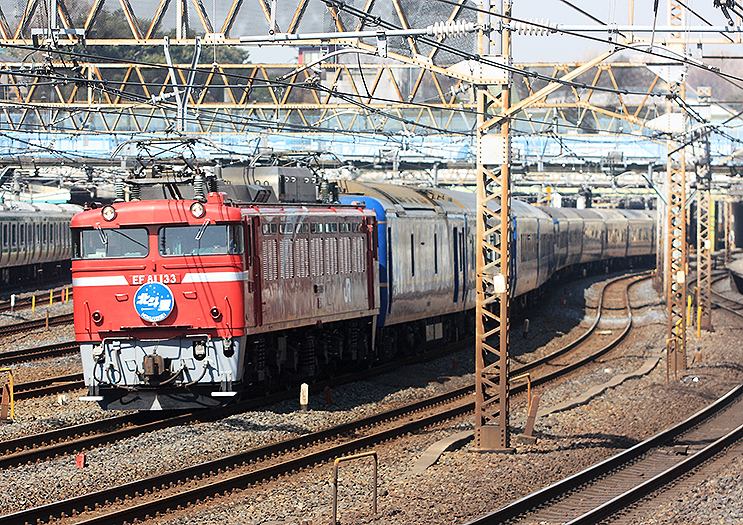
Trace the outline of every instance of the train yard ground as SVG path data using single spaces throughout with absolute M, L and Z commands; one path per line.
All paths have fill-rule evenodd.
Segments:
M 338 520 L 344 525 L 365 523 L 406 524 L 441 523 L 464 524 L 620 452 L 693 414 L 743 381 L 743 349 L 739 343 L 743 320 L 721 309 L 713 312 L 715 331 L 696 336 L 695 328 L 689 328 L 689 369 L 685 375 L 667 383 L 664 354 L 666 325 L 661 302 L 648 280 L 630 289 L 635 328 L 620 346 L 579 371 L 534 389 L 541 397 L 535 444 L 522 444 L 515 439 L 516 454 L 475 453 L 466 440 L 425 469 L 415 464 L 430 447 L 453 435 L 473 430 L 472 416 L 465 415 L 370 447 L 379 457 L 378 515 L 371 515 L 371 465 L 366 459 L 342 465 L 340 472 Z M 173 426 L 86 450 L 86 467 L 77 467 L 75 454 L 4 469 L 0 475 L 5 494 L 0 514 L 6 514 L 207 461 L 359 418 L 468 384 L 472 379 L 474 351 L 468 350 L 361 382 L 332 388 L 333 405 L 328 407 L 324 394 L 312 395 L 309 412 L 299 412 L 297 400 L 285 401 L 262 410 L 237 414 L 218 421 Z M 315 525 L 332 521 L 332 463 L 326 463 L 187 507 L 146 521 L 152 524 L 298 524 L 307 519 Z M 708 463 L 702 473 L 687 478 L 650 507 L 639 506 L 623 523 L 740 523 L 743 500 L 739 456 L 721 464 Z M 551 352 L 586 329 L 592 320 L 605 276 L 591 282 L 554 285 L 542 308 L 530 316 L 530 332 L 524 337 L 523 324 L 511 327 L 513 367 Z M 113 416 L 77 399 L 84 392 L 80 390 L 66 394 L 18 401 L 15 423 L 0 426 L 0 440 Z M 25 381 L 56 375 L 75 364 L 76 355 L 19 366 L 18 376 Z M 72 336 L 69 327 L 52 328 L 0 340 L 0 351 L 16 348 L 17 343 L 42 344 Z M 606 337 L 621 330 L 626 322 L 623 310 L 608 308 L 598 329 Z M 514 396 L 511 411 L 514 438 L 525 425 L 525 395 Z M 565 402 L 583 397 L 581 403 L 566 408 Z M 80 518 L 67 518 L 62 523 L 78 523 Z M 595 395 L 584 395 L 592 388 L 599 390 Z

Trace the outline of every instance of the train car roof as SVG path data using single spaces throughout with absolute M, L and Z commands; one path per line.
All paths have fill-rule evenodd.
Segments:
M 553 218 L 556 219 L 580 220 L 582 217 L 575 208 L 565 208 L 545 207 L 541 209 L 547 214 Z
M 9 201 L 7 202 L 0 202 L 0 213 L 8 214 L 19 213 L 32 213 L 36 214 L 40 212 L 45 215 L 48 214 L 56 214 L 60 215 L 67 214 L 74 214 L 83 211 L 83 208 L 77 205 L 64 203 L 58 204 L 44 202 L 34 203 L 30 203 L 19 201 Z
M 641 209 L 621 209 L 617 211 L 629 218 L 638 219 L 645 219 L 652 218 L 655 210 Z
M 441 188 L 426 188 L 419 191 L 435 201 L 446 207 L 450 207 L 455 210 L 464 211 L 470 211 L 474 212 L 477 204 L 477 197 L 475 193 L 457 190 Z
M 439 203 L 433 200 L 423 192 L 411 187 L 369 182 L 362 183 L 357 181 L 340 180 L 337 184 L 347 196 L 354 195 L 373 198 L 381 202 L 389 203 L 392 207 L 403 210 L 407 212 L 424 211 L 438 213 L 442 207 Z
M 543 208 L 534 206 L 525 202 L 513 199 L 511 202 L 511 207 L 513 212 L 516 217 L 534 217 L 544 219 L 551 219 L 551 217 L 545 212 Z

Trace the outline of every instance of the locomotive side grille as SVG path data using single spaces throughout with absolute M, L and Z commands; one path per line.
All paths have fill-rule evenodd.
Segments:
M 365 239 L 362 237 L 354 237 L 352 240 L 352 266 L 351 271 L 357 273 L 364 273 L 366 270 L 366 260 L 364 251 L 365 243 Z
M 325 275 L 334 275 L 338 273 L 338 245 L 337 238 L 325 238 Z
M 305 278 L 309 276 L 309 250 L 308 239 L 304 238 L 300 238 L 295 240 L 295 251 L 296 273 L 296 278 Z
M 293 243 L 291 239 L 282 239 L 281 244 L 281 278 L 282 280 L 294 278 L 294 256 Z
M 263 270 L 264 280 L 269 281 L 276 280 L 278 277 L 277 244 L 276 239 L 267 239 L 263 241 Z
M 351 239 L 348 237 L 341 237 L 340 241 L 339 260 L 340 274 L 346 274 L 350 273 L 351 261 Z
M 322 276 L 324 271 L 323 260 L 323 240 L 319 238 L 312 238 L 310 247 L 311 257 L 311 272 L 313 277 Z

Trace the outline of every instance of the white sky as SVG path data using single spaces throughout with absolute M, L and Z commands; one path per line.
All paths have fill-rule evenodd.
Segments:
M 551 35 L 546 37 L 528 36 L 515 36 L 513 43 L 513 56 L 515 62 L 567 62 L 587 60 L 607 50 L 609 46 L 576 37 Z M 559 0 L 513 0 L 513 16 L 522 19 L 547 19 L 556 24 L 592 25 L 597 23 Z M 569 0 L 571 3 L 604 22 L 610 24 L 627 25 L 629 21 L 629 10 L 630 0 Z M 715 26 L 724 26 L 727 22 L 721 10 L 713 7 L 713 0 L 681 0 L 687 6 L 698 13 Z M 634 21 L 636 25 L 653 25 L 653 0 L 634 0 Z M 705 46 L 704 53 L 723 51 L 728 54 L 743 54 L 743 47 L 735 44 L 724 46 Z M 657 26 L 668 26 L 668 0 L 659 0 Z M 700 26 L 707 25 L 687 11 L 686 25 Z M 595 37 L 605 38 L 609 35 L 599 33 L 590 33 Z
M 515 35 L 513 41 L 513 57 L 515 62 L 568 62 L 585 61 L 606 51 L 610 45 L 576 37 L 553 34 L 549 36 L 525 36 Z M 513 13 L 516 18 L 540 20 L 545 19 L 554 24 L 585 25 L 599 25 L 594 21 L 559 0 L 513 0 Z M 631 0 L 567 0 L 606 24 L 628 25 Z M 297 63 L 297 51 L 295 47 L 267 46 L 262 48 L 250 46 L 251 63 Z M 727 22 L 720 9 L 713 7 L 713 0 L 681 0 L 690 8 L 701 15 L 715 26 L 724 26 Z M 634 0 L 634 25 L 653 26 L 653 0 Z M 707 46 L 704 47 L 704 53 L 743 55 L 743 45 Z M 659 0 L 657 26 L 668 26 L 667 13 L 668 0 Z M 687 11 L 685 24 L 695 26 L 707 25 Z M 589 33 L 594 37 L 605 39 L 608 35 L 604 33 Z M 698 35 L 690 35 L 690 43 L 694 43 Z M 657 34 L 656 41 L 663 36 Z M 490 0 L 494 4 L 499 0 Z M 717 35 L 708 33 L 709 37 Z

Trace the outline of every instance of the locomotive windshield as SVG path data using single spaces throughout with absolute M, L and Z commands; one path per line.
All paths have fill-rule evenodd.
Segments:
M 195 226 L 174 226 L 162 227 L 159 231 L 159 250 L 161 255 L 166 256 L 218 254 L 240 254 L 244 252 L 243 233 L 242 225 L 237 225 L 212 224 L 205 222 L 204 224 Z
M 74 239 L 75 257 L 84 259 L 103 258 L 138 258 L 145 257 L 149 254 L 148 239 L 148 231 L 143 228 L 134 228 L 106 229 L 96 228 L 94 229 L 76 230 L 73 237 Z

